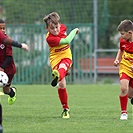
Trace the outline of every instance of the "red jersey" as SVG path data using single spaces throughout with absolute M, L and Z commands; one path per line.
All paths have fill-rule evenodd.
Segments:
M 133 42 L 129 42 L 124 40 L 124 39 L 121 38 L 120 41 L 120 50 L 123 51 L 127 52 L 128 53 L 132 53 L 133 55 Z
M 0 45 L 4 40 L 6 38 L 8 37 L 4 34 L 3 33 L 0 29 Z
M 0 67 L 2 65 L 5 60 L 7 56 L 12 56 L 12 46 L 8 45 L 5 45 L 1 43 L 5 40 L 4 39 L 8 37 L 9 36 L 4 35 L 0 30 Z M 9 64 L 5 67 L 4 72 L 9 75 L 12 75 L 16 73 L 16 69 L 15 64 L 13 59 Z
M 46 40 L 48 43 L 50 47 L 54 47 L 59 45 L 59 43 L 62 38 L 66 38 L 66 26 L 63 24 L 61 24 L 60 31 L 58 35 L 56 36 L 55 36 L 50 33 L 47 35 Z
M 125 39 L 120 39 L 120 50 L 123 51 L 121 63 L 120 61 L 120 67 L 119 71 L 120 75 L 123 73 L 127 74 L 129 77 L 133 78 L 133 72 L 130 67 L 133 66 L 133 42 L 129 42 L 124 40 Z

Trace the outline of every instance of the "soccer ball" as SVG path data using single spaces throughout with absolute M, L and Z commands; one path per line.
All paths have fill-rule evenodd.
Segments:
M 5 72 L 1 71 L 0 72 L 0 87 L 3 87 L 7 85 L 8 83 L 8 79 L 9 81 L 7 74 Z

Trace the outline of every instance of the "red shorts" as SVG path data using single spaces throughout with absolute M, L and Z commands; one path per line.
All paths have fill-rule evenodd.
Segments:
M 122 74 L 120 77 L 120 80 L 125 79 L 129 80 L 129 85 L 132 89 L 133 87 L 133 78 L 129 77 L 127 74 L 123 73 Z
M 67 69 L 66 76 L 69 75 L 69 72 L 68 72 L 72 65 L 72 60 L 68 58 L 65 58 L 61 60 L 53 69 L 54 71 L 54 69 L 58 69 L 60 64 L 62 63 L 66 65 Z

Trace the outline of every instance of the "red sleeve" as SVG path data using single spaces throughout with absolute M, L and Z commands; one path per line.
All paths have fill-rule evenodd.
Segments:
M 120 39 L 120 50 L 123 51 L 125 46 L 125 40 L 124 39 Z
M 3 43 L 4 39 L 8 37 L 4 34 L 3 33 L 0 29 L 0 43 Z
M 60 37 L 56 36 L 48 36 L 46 40 L 47 40 L 47 44 L 48 43 L 50 47 L 58 46 L 61 39 Z

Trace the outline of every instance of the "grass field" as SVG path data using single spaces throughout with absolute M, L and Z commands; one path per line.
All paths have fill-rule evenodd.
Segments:
M 2 96 L 1 100 L 3 107 L 3 123 L 4 133 L 133 133 L 133 122 L 132 107 L 129 101 L 128 110 L 129 118 L 127 121 L 123 121 L 119 120 L 120 115 L 119 98 L 118 100 L 119 90 L 119 85 L 113 85 L 68 85 L 67 88 L 69 95 L 69 105 L 71 109 L 71 119 L 64 119 L 60 118 L 61 112 L 62 112 L 62 108 L 59 101 L 56 88 L 53 88 L 49 85 L 16 85 L 17 89 L 17 100 L 14 105 L 7 105 L 7 96 Z

